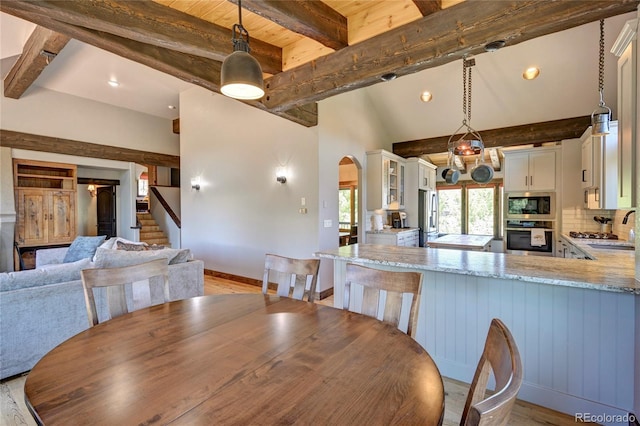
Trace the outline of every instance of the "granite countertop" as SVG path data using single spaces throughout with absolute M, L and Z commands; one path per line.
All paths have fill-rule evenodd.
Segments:
M 640 282 L 635 280 L 635 251 L 628 251 L 592 249 L 588 251 L 596 260 L 570 259 L 474 251 L 361 244 L 356 244 L 316 253 L 321 258 L 355 261 L 366 264 L 391 266 L 477 276 L 519 280 L 537 283 L 619 292 L 624 292 L 640 295 Z

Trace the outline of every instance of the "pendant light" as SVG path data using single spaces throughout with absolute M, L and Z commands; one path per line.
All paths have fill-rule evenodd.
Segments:
M 462 124 L 453 134 L 449 139 L 448 144 L 448 149 L 453 155 L 466 156 L 479 154 L 485 149 L 481 138 L 478 132 L 473 129 L 470 125 L 471 115 L 471 86 L 472 82 L 471 75 L 471 67 L 475 66 L 475 59 L 466 59 L 466 55 L 463 59 L 463 117 Z M 467 130 L 460 138 L 454 141 L 453 138 L 462 129 Z
M 611 109 L 606 106 L 603 98 L 604 76 L 604 18 L 600 22 L 599 58 L 599 105 L 593 112 L 591 116 L 592 130 L 592 136 L 601 136 L 609 134 L 609 125 L 611 118 Z
M 249 33 L 242 25 L 241 0 L 238 0 L 239 23 L 233 25 L 232 31 L 233 53 L 226 57 L 222 65 L 221 72 L 221 85 L 220 89 L 223 94 L 232 98 L 245 100 L 261 99 L 264 95 L 263 77 L 261 67 L 258 61 L 249 54 L 250 50 L 249 43 Z

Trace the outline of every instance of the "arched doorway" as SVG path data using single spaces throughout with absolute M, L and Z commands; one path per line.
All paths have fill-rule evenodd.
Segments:
M 338 212 L 339 231 L 338 240 L 340 246 L 355 244 L 358 242 L 358 228 L 360 212 L 359 202 L 360 198 L 359 193 L 359 171 L 360 169 L 352 156 L 344 156 L 339 163 L 339 167 Z

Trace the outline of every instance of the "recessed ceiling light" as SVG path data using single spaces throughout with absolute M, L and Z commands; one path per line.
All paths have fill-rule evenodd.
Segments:
M 112 79 L 108 81 L 108 84 L 112 87 L 118 87 L 120 85 L 119 82 L 114 79 Z
M 393 80 L 397 78 L 397 74 L 393 73 L 387 73 L 385 74 L 384 74 L 380 77 L 382 81 L 389 81 Z
M 168 108 L 173 110 L 176 109 L 176 106 L 172 105 L 168 105 Z
M 522 75 L 525 80 L 532 80 L 538 77 L 540 73 L 540 69 L 536 67 L 529 67 L 524 71 Z
M 492 52 L 496 51 L 505 46 L 506 42 L 503 40 L 497 40 L 486 44 L 484 48 L 486 52 Z
M 421 101 L 426 102 L 430 102 L 432 99 L 432 95 L 429 91 L 425 91 L 421 93 L 420 97 Z

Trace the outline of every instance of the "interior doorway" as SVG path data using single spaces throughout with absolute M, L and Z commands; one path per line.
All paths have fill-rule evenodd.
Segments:
M 116 186 L 104 186 L 97 188 L 97 199 L 96 203 L 97 207 L 97 235 L 105 235 L 109 238 L 117 236 L 116 217 Z
M 344 156 L 339 163 L 338 213 L 338 220 L 339 224 L 338 229 L 339 234 L 338 237 L 339 247 L 358 243 L 358 228 L 360 212 L 360 201 L 359 168 L 355 159 L 350 156 Z

